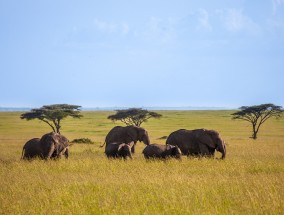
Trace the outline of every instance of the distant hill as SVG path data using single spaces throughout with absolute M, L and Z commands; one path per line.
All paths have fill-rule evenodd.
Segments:
M 0 112 L 20 112 L 25 111 L 29 111 L 33 108 L 19 107 L 15 107 L 17 108 L 13 107 L 0 107 Z
M 184 107 L 160 107 L 156 106 L 158 107 L 137 107 L 140 108 L 150 110 L 226 110 L 231 109 L 233 108 L 219 107 L 190 107 L 192 106 Z M 83 106 L 82 110 L 85 111 L 96 111 L 102 110 L 100 111 L 107 110 L 111 111 L 116 110 L 127 109 L 131 107 L 104 107 L 88 108 L 84 108 Z
M 231 109 L 233 108 L 217 107 L 193 107 L 187 106 L 189 107 L 138 107 L 140 108 L 150 110 L 226 110 Z M 131 107 L 82 107 L 82 111 L 112 111 L 120 109 L 127 109 Z M 29 111 L 33 108 L 23 107 L 0 107 L 0 112 L 24 112 Z

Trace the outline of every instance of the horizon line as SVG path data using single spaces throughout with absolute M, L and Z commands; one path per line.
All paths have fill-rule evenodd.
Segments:
M 87 107 L 81 106 L 81 111 L 97 111 L 106 110 L 111 111 L 123 109 L 135 108 L 139 108 L 151 110 L 234 110 L 239 108 L 231 107 L 226 107 L 206 106 L 144 106 L 140 107 L 124 106 L 107 106 L 91 107 Z M 28 111 L 32 109 L 36 109 L 33 107 L 1 107 L 0 105 L 0 112 L 3 112 L 8 111 L 6 112 L 13 111 Z

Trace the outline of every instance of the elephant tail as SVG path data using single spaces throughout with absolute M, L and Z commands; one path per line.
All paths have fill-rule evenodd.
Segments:
M 25 147 L 23 147 L 21 157 L 21 159 L 24 159 Z
M 99 146 L 102 147 L 107 143 L 105 142 L 104 141 L 103 145 Z

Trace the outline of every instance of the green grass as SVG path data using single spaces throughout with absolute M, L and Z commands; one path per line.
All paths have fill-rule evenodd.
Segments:
M 112 122 L 106 118 L 113 112 L 96 111 L 98 112 L 83 112 L 84 116 L 81 120 L 68 118 L 62 122 L 62 134 L 72 140 L 78 138 L 90 138 L 95 144 L 75 144 L 70 147 L 70 160 L 48 161 L 35 160 L 28 162 L 20 160 L 22 147 L 26 141 L 34 137 L 39 137 L 51 130 L 46 124 L 35 121 L 24 121 L 19 118 L 21 113 L 9 112 L 0 114 L 0 214 L 284 214 L 284 119 L 267 121 L 263 126 L 256 141 L 248 138 L 251 134 L 251 126 L 245 122 L 231 120 L 230 115 L 233 111 L 159 111 L 164 117 L 159 120 L 151 120 L 141 125 L 148 130 L 151 142 L 164 144 L 166 140 L 159 137 L 168 136 L 172 131 L 182 128 L 192 129 L 197 128 L 216 129 L 227 143 L 227 158 L 223 161 L 215 159 L 190 159 L 183 157 L 182 161 L 171 160 L 165 161 L 146 161 L 141 154 L 144 146 L 141 142 L 137 144 L 137 152 L 132 161 L 114 160 L 108 160 L 99 145 L 103 143 L 105 135 L 113 126 L 122 124 Z M 217 153 L 216 158 L 221 155 Z

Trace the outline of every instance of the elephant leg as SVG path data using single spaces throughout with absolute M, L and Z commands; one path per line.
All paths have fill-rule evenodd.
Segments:
M 63 154 L 65 158 L 68 159 L 69 154 L 68 147 L 64 148 L 62 151 L 58 152 L 57 151 L 59 150 L 55 150 L 52 156 L 53 157 L 55 158 L 53 159 L 60 159 Z
M 210 156 L 214 157 L 215 151 L 215 149 L 213 148 L 209 148 L 209 150 Z
M 66 148 L 64 155 L 67 160 L 69 156 L 69 150 L 70 149 Z
M 45 157 L 46 160 L 50 159 L 55 150 L 55 145 L 54 147 L 53 143 L 49 150 L 47 155 Z
M 131 149 L 131 152 L 134 153 L 135 153 L 135 144 L 134 144 Z
M 206 145 L 202 144 L 200 144 L 199 147 L 200 150 L 200 154 L 201 156 L 212 157 L 212 153 L 211 153 Z

